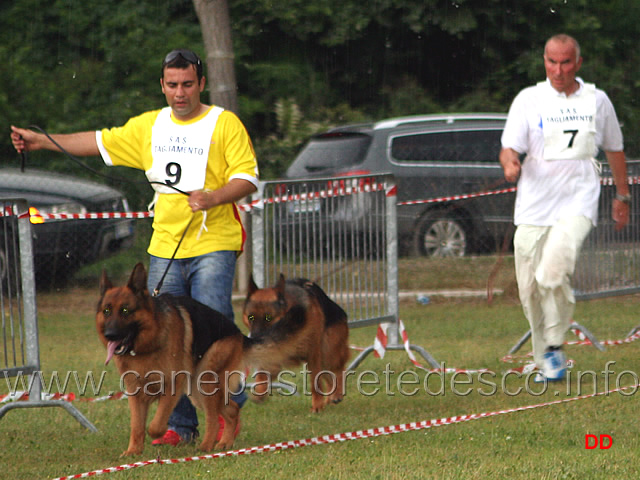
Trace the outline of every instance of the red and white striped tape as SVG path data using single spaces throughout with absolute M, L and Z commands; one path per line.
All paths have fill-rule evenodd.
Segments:
M 433 198 L 429 199 L 398 202 L 397 206 L 406 205 L 414 205 L 421 204 L 438 203 L 462 200 L 501 194 L 511 193 L 516 191 L 516 187 L 511 187 L 509 188 L 465 194 Z
M 113 394 L 99 397 L 78 397 L 72 392 L 67 394 L 55 393 L 51 394 L 42 392 L 41 395 L 41 400 L 61 400 L 69 402 L 77 401 L 94 402 L 98 402 L 110 400 L 117 400 L 126 398 L 124 392 L 117 392 Z M 0 403 L 7 403 L 15 401 L 25 401 L 29 400 L 29 394 L 25 391 L 15 391 L 8 394 L 0 395 Z
M 384 358 L 384 357 L 388 343 L 388 336 L 387 331 L 389 327 L 393 325 L 392 323 L 380 323 L 377 332 L 374 342 L 374 355 L 378 358 Z M 411 362 L 418 368 L 425 369 L 417 360 L 410 348 L 410 345 L 407 332 L 401 319 L 398 322 L 398 333 L 402 339 L 404 348 Z
M 612 390 L 536 404 L 489 412 L 456 416 L 368 429 L 291 441 L 281 442 L 259 446 L 178 459 L 156 459 L 111 467 L 74 475 L 54 478 L 54 480 L 68 480 L 86 478 L 156 464 L 166 465 L 183 463 L 259 453 L 275 452 L 308 446 L 331 444 L 351 440 L 364 439 L 412 431 L 424 430 L 434 427 L 450 425 L 481 419 L 557 405 L 593 398 L 631 389 L 638 389 L 640 384 L 617 388 Z
M 29 400 L 29 393 L 25 391 L 17 391 L 7 394 L 0 395 L 0 403 L 7 403 L 17 401 L 25 401 Z M 43 392 L 40 399 L 49 401 L 52 400 L 63 400 L 68 402 L 72 402 L 76 399 L 76 395 L 73 393 L 63 394 L 59 393 L 49 394 Z
M 511 369 L 509 372 L 529 373 L 537 368 L 535 364 L 532 360 L 534 353 L 530 352 L 524 355 L 505 355 L 500 361 L 507 363 L 523 363 L 524 366 Z M 623 339 L 615 340 L 610 340 L 600 341 L 599 343 L 604 346 L 618 346 L 634 342 L 640 338 L 640 330 Z M 577 341 L 564 341 L 565 345 L 575 345 L 579 346 L 588 345 L 592 345 L 591 341 L 587 339 L 583 332 L 576 328 L 569 329 L 580 339 Z M 567 362 L 568 367 L 571 368 L 575 365 L 575 361 L 570 358 Z
M 238 209 L 248 212 L 261 205 L 303 201 L 325 198 L 330 198 L 354 195 L 354 194 L 380 191 L 384 191 L 388 197 L 396 194 L 395 188 L 389 188 L 383 183 L 381 183 L 372 178 L 357 178 L 352 182 L 342 180 L 329 182 L 329 188 L 320 191 L 281 195 L 237 205 Z M 110 212 L 84 213 L 39 213 L 38 216 L 45 220 L 65 220 L 86 219 L 149 218 L 154 216 L 153 211 L 143 211 L 141 212 Z M 356 185 L 350 185 L 351 182 Z
M 68 220 L 91 219 L 129 219 L 150 218 L 154 216 L 153 211 L 140 211 L 138 212 L 101 212 L 79 213 L 40 213 L 31 216 L 41 217 L 46 220 Z
M 296 194 L 281 195 L 237 205 L 238 209 L 248 212 L 262 205 L 346 196 L 364 192 L 385 191 L 388 196 L 394 196 L 397 192 L 397 186 L 388 189 L 384 183 L 377 182 L 374 178 L 362 178 L 358 177 L 351 181 L 344 179 L 329 181 L 329 187 L 325 190 Z M 39 217 L 45 220 L 99 219 L 110 219 L 125 218 L 132 219 L 153 217 L 153 212 L 143 211 L 139 212 L 108 212 L 78 213 L 39 213 Z M 516 192 L 517 186 L 508 188 L 464 194 L 398 202 L 397 206 L 451 202 L 455 201 Z M 601 178 L 601 185 L 613 185 L 613 177 Z M 628 177 L 628 184 L 640 184 L 640 177 Z M 0 216 L 12 214 L 3 212 Z
M 634 342 L 640 338 L 640 331 L 639 331 L 623 339 L 619 340 L 611 340 L 599 341 L 600 344 L 604 346 L 616 346 Z M 581 332 L 575 329 L 571 329 L 577 335 L 580 340 L 578 341 L 573 341 L 565 342 L 566 345 L 591 345 L 592 342 L 586 338 L 586 336 Z
M 413 365 L 421 369 L 429 372 L 448 373 L 473 373 L 488 372 L 488 369 L 476 369 L 476 370 L 452 368 L 426 369 L 422 364 L 418 362 L 410 347 L 410 343 L 408 334 L 402 320 L 398 320 L 398 333 L 402 339 L 404 349 Z M 374 352 L 374 356 L 378 358 L 383 358 L 385 354 L 388 343 L 388 336 L 387 331 L 389 327 L 393 325 L 392 323 L 384 323 L 379 324 L 373 346 Z

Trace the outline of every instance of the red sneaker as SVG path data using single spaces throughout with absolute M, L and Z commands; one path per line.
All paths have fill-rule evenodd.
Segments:
M 173 430 L 168 429 L 163 436 L 152 441 L 152 445 L 160 446 L 161 445 L 165 445 L 176 446 L 184 442 L 178 433 Z
M 219 429 L 216 437 L 216 441 L 220 442 L 225 426 L 225 422 L 222 416 L 219 415 L 218 418 L 219 425 Z M 240 431 L 240 422 L 239 417 L 238 419 L 235 431 L 236 438 Z

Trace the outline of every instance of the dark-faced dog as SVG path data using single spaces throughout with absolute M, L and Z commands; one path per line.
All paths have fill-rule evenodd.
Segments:
M 158 438 L 166 432 L 169 417 L 182 394 L 187 393 L 193 403 L 203 409 L 206 417 L 205 431 L 199 448 L 206 451 L 213 449 L 219 426 L 218 414 L 226 421 L 223 435 L 215 447 L 220 449 L 232 447 L 238 416 L 238 406 L 230 397 L 230 392 L 237 392 L 242 375 L 247 367 L 257 365 L 274 368 L 289 358 L 290 353 L 273 339 L 283 334 L 276 329 L 272 333 L 251 338 L 245 337 L 233 322 L 220 313 L 188 297 L 177 297 L 166 294 L 156 297 L 150 296 L 146 286 L 147 276 L 143 264 L 138 264 L 133 270 L 126 286 L 114 287 L 104 271 L 100 283 L 101 297 L 97 305 L 96 326 L 100 338 L 107 349 L 106 364 L 113 358 L 126 388 L 131 417 L 129 445 L 123 455 L 138 454 L 143 452 L 146 420 L 151 402 L 158 401 L 158 408 L 147 430 L 151 437 Z
M 282 346 L 286 345 L 287 356 L 281 364 L 281 368 L 294 366 L 307 362 L 311 375 L 312 411 L 319 412 L 327 402 L 339 403 L 344 395 L 344 370 L 349 356 L 348 339 L 349 331 L 346 312 L 328 297 L 318 285 L 308 279 L 294 279 L 287 282 L 281 274 L 275 287 L 259 289 L 251 277 L 243 312 L 243 321 L 249 330 L 252 338 L 261 336 L 278 328 L 284 337 L 277 340 Z M 262 374 L 256 374 L 256 389 L 259 397 L 264 394 L 268 376 Z M 333 379 L 326 378 L 326 374 L 318 376 L 321 371 L 330 371 Z M 273 375 L 278 373 L 262 366 L 261 370 L 266 371 Z

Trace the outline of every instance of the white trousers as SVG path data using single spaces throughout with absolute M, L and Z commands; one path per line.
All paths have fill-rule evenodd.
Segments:
M 591 220 L 583 216 L 565 217 L 550 227 L 523 225 L 518 226 L 514 238 L 515 269 L 520 299 L 524 313 L 530 325 L 534 359 L 536 364 L 541 368 L 544 353 L 548 346 L 561 346 L 564 342 L 575 308 L 575 301 L 571 281 L 579 251 L 592 226 Z

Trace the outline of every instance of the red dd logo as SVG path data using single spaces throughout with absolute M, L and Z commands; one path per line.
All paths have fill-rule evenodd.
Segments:
M 591 434 L 585 434 L 585 449 L 593 449 L 600 448 L 601 450 L 605 450 L 611 448 L 613 441 L 612 436 L 605 434 L 601 434 L 599 437 L 595 435 Z

